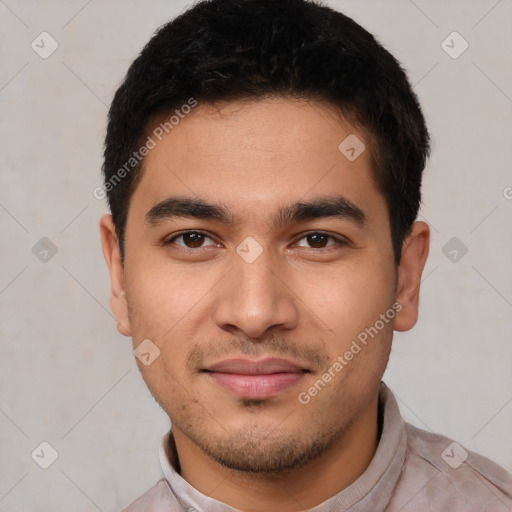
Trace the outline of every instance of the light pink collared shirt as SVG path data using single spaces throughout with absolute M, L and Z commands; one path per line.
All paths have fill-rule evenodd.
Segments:
M 489 459 L 468 450 L 446 437 L 428 432 L 405 422 L 401 416 L 396 400 L 389 388 L 382 381 L 379 393 L 379 410 L 383 418 L 382 432 L 376 452 L 370 464 L 362 475 L 349 486 L 308 512 L 512 512 L 512 475 Z M 201 493 L 180 476 L 178 459 L 172 429 L 162 437 L 159 453 L 164 478 L 121 512 L 240 512 L 226 504 Z

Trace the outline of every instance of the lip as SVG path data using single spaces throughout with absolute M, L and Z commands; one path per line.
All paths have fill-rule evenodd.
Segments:
M 255 360 L 240 358 L 234 358 L 232 359 L 224 360 L 216 363 L 204 369 L 213 372 L 218 372 L 235 374 L 254 375 L 265 375 L 279 373 L 292 373 L 308 371 L 308 370 L 288 360 L 279 358 L 266 358 L 259 360 Z
M 218 362 L 204 369 L 205 375 L 222 388 L 240 397 L 250 399 L 263 399 L 272 397 L 299 383 L 309 371 L 295 363 L 284 359 L 268 358 L 256 361 L 248 359 L 237 358 Z

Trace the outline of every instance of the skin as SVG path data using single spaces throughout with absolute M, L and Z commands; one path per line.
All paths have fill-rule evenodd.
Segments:
M 374 184 L 370 170 L 369 143 L 364 134 L 345 123 L 325 104 L 277 98 L 223 104 L 219 107 L 198 106 L 145 157 L 143 176 L 131 198 L 127 220 L 124 270 L 111 216 L 105 214 L 100 221 L 102 248 L 111 275 L 111 305 L 121 333 L 132 338 L 134 347 L 148 338 L 160 349 L 160 355 L 149 367 L 136 360 L 148 388 L 170 418 L 181 466 L 180 475 L 201 492 L 241 510 L 288 512 L 313 508 L 351 484 L 367 469 L 378 444 L 378 388 L 388 360 L 394 330 L 407 331 L 417 322 L 420 280 L 429 249 L 429 227 L 423 222 L 415 222 L 403 246 L 400 267 L 394 266 L 389 220 L 385 200 Z M 263 401 L 248 401 L 219 387 L 200 369 L 216 361 L 240 356 L 258 358 L 274 356 L 292 360 L 308 370 L 297 384 Z M 274 229 L 271 219 L 279 206 L 326 196 L 340 193 L 362 209 L 368 220 L 366 229 L 351 220 L 333 217 L 295 222 Z M 184 217 L 167 219 L 151 227 L 143 219 L 152 206 L 172 195 L 187 196 L 225 205 L 237 220 L 232 224 Z M 299 403 L 298 394 L 308 390 L 349 348 L 353 340 L 397 302 L 402 310 L 307 404 Z M 337 147 L 351 133 L 365 143 L 367 148 L 355 161 L 349 161 Z M 249 264 L 235 250 L 248 235 L 258 241 L 263 253 Z M 165 246 L 161 243 L 184 230 L 200 230 L 206 237 L 182 237 Z M 309 236 L 320 230 L 348 243 L 336 246 L 335 239 Z

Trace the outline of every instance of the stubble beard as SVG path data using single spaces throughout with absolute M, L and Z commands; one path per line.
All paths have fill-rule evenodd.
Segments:
M 333 446 L 346 429 L 345 425 L 327 429 L 319 427 L 308 432 L 303 429 L 294 434 L 277 427 L 269 432 L 258 429 L 256 418 L 250 426 L 246 426 L 228 434 L 224 431 L 220 434 L 212 434 L 199 427 L 197 422 L 187 422 L 185 428 L 179 428 L 196 446 L 212 460 L 226 468 L 246 476 L 266 478 L 286 475 L 293 471 L 301 468 L 319 457 Z M 243 407 L 255 408 L 264 406 L 251 401 Z M 179 426 L 179 420 L 175 420 L 175 425 Z

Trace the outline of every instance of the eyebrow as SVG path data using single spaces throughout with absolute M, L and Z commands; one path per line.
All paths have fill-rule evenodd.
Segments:
M 280 208 L 272 219 L 273 227 L 278 228 L 285 225 L 302 221 L 321 219 L 332 217 L 350 221 L 363 229 L 368 226 L 368 219 L 362 209 L 343 196 L 337 195 L 335 196 L 320 197 L 309 201 L 299 201 Z M 152 228 L 164 221 L 182 217 L 216 221 L 228 225 L 234 225 L 236 219 L 225 205 L 209 203 L 201 199 L 181 196 L 171 196 L 154 205 L 145 216 L 145 222 Z

